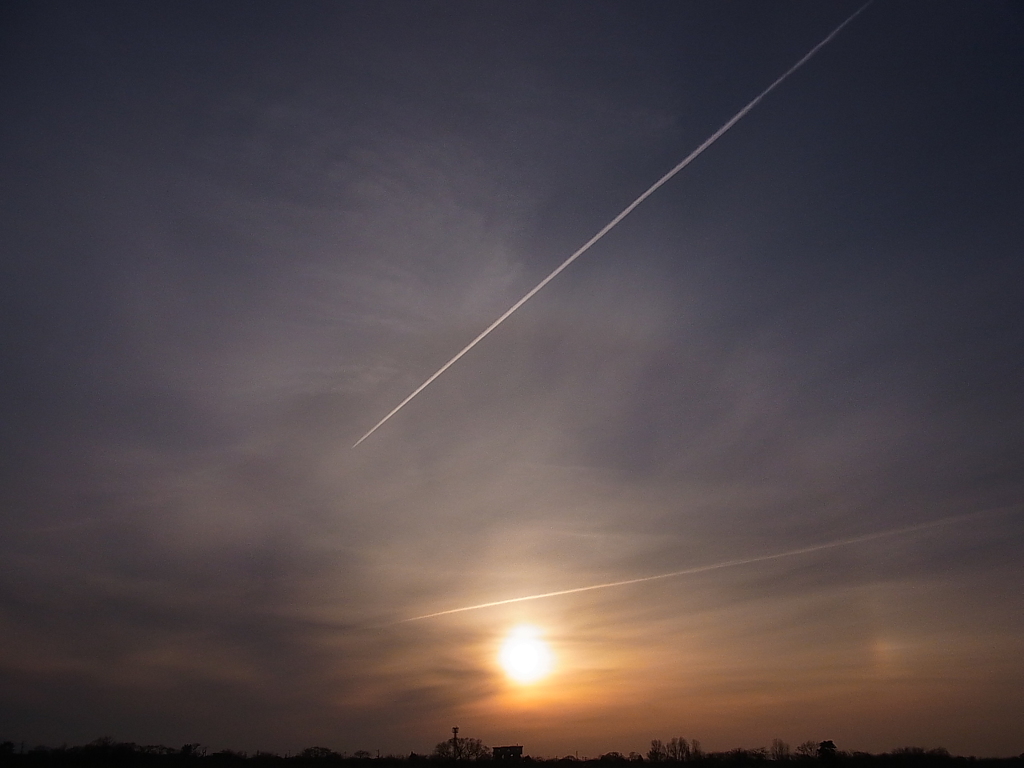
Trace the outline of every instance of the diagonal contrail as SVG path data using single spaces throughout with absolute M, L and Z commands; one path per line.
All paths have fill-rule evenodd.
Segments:
M 409 395 L 354 444 L 353 449 L 385 423 L 416 396 L 482 340 L 580 256 L 587 251 L 651 195 L 699 156 L 756 106 L 759 102 L 816 54 L 822 48 L 826 45 L 846 26 L 869 6 L 873 0 L 869 0 L 814 47 L 678 164 L 658 180 L 538 284 L 493 322 L 481 333 Z
M 769 561 L 853 545 L 879 539 L 902 535 L 958 522 L 992 512 L 988 509 L 913 525 L 805 547 L 768 555 L 737 559 L 660 574 L 512 598 L 445 610 L 400 620 L 395 624 L 401 624 L 487 608 L 584 592 L 702 573 L 715 570 Z

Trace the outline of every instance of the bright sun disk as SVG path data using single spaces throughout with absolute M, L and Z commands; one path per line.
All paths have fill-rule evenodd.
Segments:
M 536 626 L 520 625 L 513 629 L 502 644 L 498 660 L 508 676 L 515 681 L 522 684 L 533 683 L 548 675 L 553 667 L 553 655 L 548 645 L 540 638 L 541 632 Z

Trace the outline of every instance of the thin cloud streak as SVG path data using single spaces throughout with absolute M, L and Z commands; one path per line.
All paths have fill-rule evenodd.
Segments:
M 988 509 L 913 525 L 805 547 L 768 555 L 737 559 L 660 574 L 636 578 L 495 601 L 436 612 L 400 620 L 395 625 L 498 606 L 616 587 L 701 573 L 727 568 L 775 560 L 863 543 L 875 540 L 908 534 L 941 526 L 954 524 L 999 510 Z
M 715 132 L 678 164 L 658 180 L 532 289 L 494 321 L 483 331 L 417 388 L 353 444 L 353 449 L 364 441 L 449 368 L 473 348 L 572 263 L 601 239 L 650 196 L 710 147 L 769 94 L 800 68 L 835 37 L 874 1 L 869 0 L 845 20 L 828 35 Z

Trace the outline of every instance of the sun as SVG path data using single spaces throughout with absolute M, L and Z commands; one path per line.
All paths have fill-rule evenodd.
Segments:
M 520 625 L 512 629 L 502 644 L 499 656 L 499 663 L 509 678 L 520 684 L 534 683 L 547 676 L 553 668 L 554 658 L 548 644 L 541 639 L 541 632 L 537 627 L 530 625 Z

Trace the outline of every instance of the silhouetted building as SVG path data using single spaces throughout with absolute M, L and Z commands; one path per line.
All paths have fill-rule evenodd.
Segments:
M 496 746 L 492 748 L 492 756 L 495 761 L 518 761 L 522 759 L 523 751 L 523 746 Z

